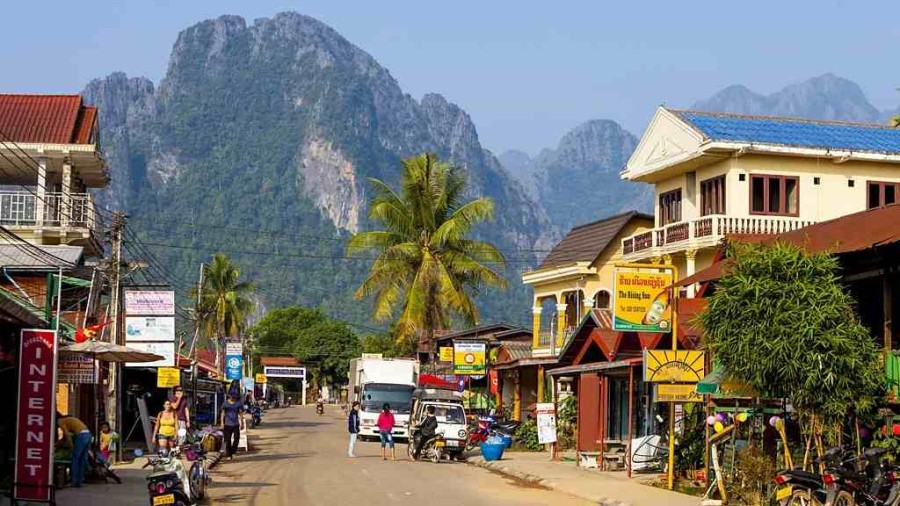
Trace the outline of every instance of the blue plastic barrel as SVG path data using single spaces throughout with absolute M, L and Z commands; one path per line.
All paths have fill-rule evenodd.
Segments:
M 513 438 L 511 436 L 505 435 L 501 437 L 502 441 L 505 447 L 505 449 L 509 449 L 511 446 L 513 442 Z
M 506 449 L 506 445 L 502 443 L 498 444 L 484 443 L 480 445 L 482 455 L 485 461 L 495 461 L 501 459 L 504 451 Z

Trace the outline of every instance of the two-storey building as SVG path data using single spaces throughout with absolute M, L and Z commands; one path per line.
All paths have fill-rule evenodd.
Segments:
M 622 173 L 623 179 L 655 185 L 654 228 L 632 233 L 622 240 L 623 261 L 663 261 L 675 263 L 682 278 L 712 264 L 724 237 L 733 234 L 776 234 L 897 201 L 900 195 L 900 130 L 883 125 L 725 114 L 670 109 L 660 106 Z M 693 296 L 693 287 L 688 287 L 687 296 Z

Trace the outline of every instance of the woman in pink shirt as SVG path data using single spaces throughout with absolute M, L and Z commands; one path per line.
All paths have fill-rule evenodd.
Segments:
M 395 423 L 394 415 L 390 410 L 390 404 L 384 403 L 382 412 L 379 415 L 377 422 L 381 441 L 382 459 L 386 461 L 386 455 L 385 451 L 387 444 L 390 447 L 392 460 L 396 460 L 396 456 L 394 443 L 392 435 L 392 430 Z

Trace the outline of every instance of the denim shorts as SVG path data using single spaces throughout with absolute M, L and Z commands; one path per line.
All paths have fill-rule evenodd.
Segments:
M 390 448 L 394 448 L 394 441 L 391 432 L 385 431 L 380 431 L 379 434 L 380 434 L 381 446 L 383 449 L 388 444 Z

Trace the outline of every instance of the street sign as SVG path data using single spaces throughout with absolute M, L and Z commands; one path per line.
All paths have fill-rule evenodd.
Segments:
M 56 439 L 55 407 L 56 363 L 58 345 L 56 332 L 51 330 L 25 329 L 21 332 L 19 356 L 20 365 L 19 370 L 15 466 L 13 500 L 25 501 L 51 502 L 53 498 L 53 471 L 54 443 Z
M 266 384 L 267 382 L 267 378 L 265 374 L 256 373 L 255 378 L 255 382 L 259 384 Z
M 538 442 L 541 444 L 553 443 L 557 441 L 556 422 L 556 409 L 554 403 L 537 403 L 535 408 L 537 420 Z
M 614 275 L 613 328 L 617 331 L 657 332 L 662 333 L 671 332 L 672 322 L 672 307 L 668 288 L 673 282 L 672 272 L 652 272 L 640 271 L 628 268 L 617 268 Z
M 243 376 L 243 355 L 226 355 L 225 360 L 225 376 L 227 380 L 241 380 Z
M 291 378 L 304 379 L 306 375 L 306 370 L 304 367 L 286 366 L 264 366 L 264 372 L 267 377 Z
M 228 340 L 225 344 L 225 355 L 243 355 L 243 345 L 242 341 L 238 340 Z
M 145 342 L 152 341 L 163 342 L 175 340 L 175 318 L 170 316 L 129 316 L 125 318 L 125 325 L 126 343 L 135 342 Z
M 705 355 L 703 351 L 689 350 L 652 350 L 644 349 L 643 378 L 646 382 L 669 383 L 698 383 L 705 375 Z
M 180 369 L 177 368 L 161 367 L 157 369 L 157 388 L 171 388 L 180 385 Z
M 682 384 L 668 384 L 662 383 L 657 385 L 656 402 L 676 402 L 680 403 L 691 402 L 703 402 L 703 396 L 695 392 L 696 384 L 692 383 Z
M 439 347 L 439 361 L 442 362 L 448 362 L 448 363 L 453 361 L 453 347 Z
M 463 341 L 459 342 L 454 342 L 453 369 L 454 374 L 459 375 L 484 375 L 486 371 L 486 344 L 483 342 L 472 342 Z
M 139 367 L 143 368 L 166 367 L 176 367 L 175 354 L 175 342 L 130 342 L 128 347 L 162 356 L 164 358 L 155 362 L 131 362 L 125 363 L 126 367 Z
M 245 377 L 241 379 L 241 381 L 242 387 L 247 391 L 251 391 L 253 390 L 255 386 L 253 377 Z
M 95 384 L 95 364 L 92 356 L 64 351 L 60 351 L 58 358 L 58 376 L 57 381 L 61 384 Z
M 170 316 L 175 314 L 175 291 L 125 291 L 124 295 L 125 303 L 125 314 L 132 316 L 138 315 L 163 316 Z

